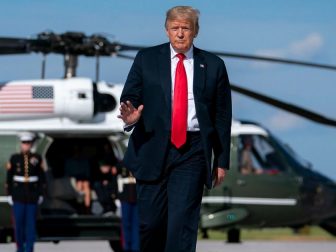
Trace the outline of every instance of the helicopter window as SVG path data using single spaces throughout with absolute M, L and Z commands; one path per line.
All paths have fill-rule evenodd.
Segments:
M 276 150 L 268 140 L 266 137 L 257 135 L 243 135 L 240 137 L 239 152 L 239 164 L 240 172 L 245 175 L 248 174 L 264 174 L 262 173 L 271 174 L 276 174 L 281 171 L 285 170 L 285 166 L 282 160 Z
M 86 99 L 87 97 L 86 93 L 78 93 L 78 98 L 81 99 Z
M 287 152 L 293 158 L 302 166 L 307 168 L 311 168 L 312 165 L 308 161 L 303 158 L 297 153 L 292 148 L 292 147 L 287 144 L 282 142 L 279 139 L 278 141 L 281 145 Z

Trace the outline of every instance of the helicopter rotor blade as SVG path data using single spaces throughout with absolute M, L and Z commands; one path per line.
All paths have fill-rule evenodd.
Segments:
M 323 69 L 336 71 L 336 66 L 334 65 L 322 64 L 316 63 L 297 60 L 288 59 L 275 57 L 263 56 L 245 54 L 237 53 L 224 52 L 214 51 L 209 51 L 221 57 L 236 58 L 246 60 L 261 61 L 265 61 L 271 63 L 278 63 L 296 65 L 308 67 L 318 68 Z M 144 46 L 134 45 L 121 44 L 117 43 L 115 44 L 117 51 L 121 51 L 132 50 L 137 51 L 148 47 Z
M 336 120 L 329 118 L 326 117 L 320 114 L 300 107 L 289 103 L 284 102 L 256 92 L 240 87 L 234 84 L 231 84 L 231 90 L 254 99 L 265 103 L 281 109 L 295 114 L 315 122 L 326 125 L 336 127 Z
M 139 50 L 147 48 L 146 46 L 133 45 L 129 45 L 125 44 L 116 43 L 117 49 L 119 51 L 129 51 L 127 50 L 133 51 L 131 50 L 135 51 L 139 51 Z
M 0 38 L 0 55 L 13 54 L 22 54 L 29 53 L 29 40 L 25 39 L 17 38 L 10 38 L 4 37 L 6 38 Z
M 136 57 L 124 54 L 117 53 L 116 56 L 122 58 L 132 60 L 136 59 L 134 58 Z
M 329 70 L 333 70 L 336 71 L 336 66 L 332 65 L 325 64 L 321 64 L 303 61 L 287 59 L 274 57 L 262 56 L 253 55 L 236 53 L 222 52 L 210 51 L 213 53 L 221 57 L 225 57 L 242 59 L 245 60 L 262 61 L 266 61 L 272 63 L 276 63 L 289 64 L 302 66 L 311 67 Z

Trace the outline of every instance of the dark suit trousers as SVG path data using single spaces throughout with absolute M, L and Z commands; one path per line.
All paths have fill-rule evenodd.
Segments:
M 164 172 L 159 180 L 152 182 L 146 182 L 137 180 L 137 190 L 140 225 L 140 252 L 190 252 L 195 251 L 197 238 L 200 209 L 201 202 L 206 173 L 206 165 L 203 148 L 201 142 L 200 132 L 194 133 L 188 133 L 186 143 L 181 149 L 177 149 L 170 144 L 167 152 Z

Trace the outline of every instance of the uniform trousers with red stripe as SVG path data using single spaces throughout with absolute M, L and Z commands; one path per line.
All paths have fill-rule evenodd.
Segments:
M 34 248 L 34 244 L 36 237 L 36 224 L 37 208 L 37 204 L 31 203 L 23 203 L 14 201 L 13 208 L 14 219 L 15 225 L 15 236 L 17 248 L 17 252 L 33 252 Z

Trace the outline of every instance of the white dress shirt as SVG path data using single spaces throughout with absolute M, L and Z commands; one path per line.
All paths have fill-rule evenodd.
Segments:
M 193 50 L 193 46 L 191 46 L 191 47 L 185 54 L 186 57 L 183 62 L 186 72 L 187 77 L 188 93 L 188 106 L 187 127 L 187 131 L 199 131 L 199 124 L 196 115 L 196 111 L 194 99 L 193 88 L 194 66 Z M 173 103 L 174 93 L 175 75 L 177 64 L 179 60 L 177 56 L 176 55 L 178 54 L 174 49 L 170 43 L 171 59 L 171 68 L 172 92 L 171 96 L 172 100 L 172 105 Z

